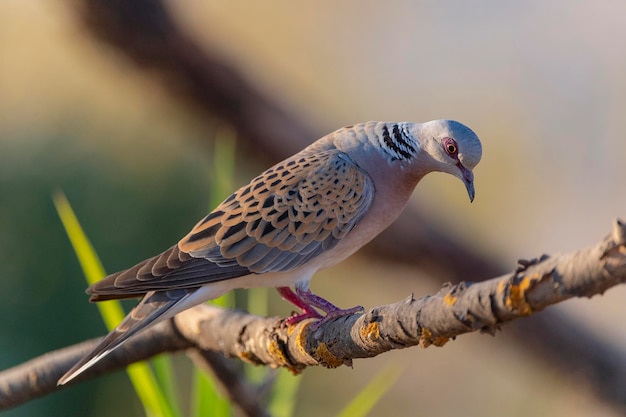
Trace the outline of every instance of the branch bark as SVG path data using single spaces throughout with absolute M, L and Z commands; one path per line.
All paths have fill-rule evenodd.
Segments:
M 280 318 L 263 318 L 236 311 L 223 310 L 205 305 L 197 306 L 178 315 L 172 320 L 157 326 L 132 339 L 96 366 L 80 376 L 78 380 L 91 378 L 163 352 L 192 348 L 201 351 L 214 351 L 255 364 L 287 368 L 297 374 L 309 366 L 324 366 L 330 368 L 352 364 L 353 359 L 373 357 L 390 350 L 417 346 L 442 346 L 457 336 L 474 331 L 493 333 L 503 324 L 538 312 L 549 306 L 574 297 L 591 297 L 626 281 L 626 225 L 617 220 L 612 234 L 590 248 L 574 252 L 520 262 L 520 267 L 515 271 L 487 281 L 444 286 L 437 294 L 416 299 L 412 296 L 397 303 L 373 308 L 363 314 L 343 317 L 327 323 L 312 331 L 308 328 L 312 321 L 306 321 L 285 329 Z M 55 381 L 97 341 L 91 341 L 54 352 L 0 373 L 0 409 L 6 409 L 58 389 Z M 615 387 L 626 386 L 626 363 L 617 362 L 612 365 Z M 626 412 L 626 398 L 622 392 L 621 410 Z

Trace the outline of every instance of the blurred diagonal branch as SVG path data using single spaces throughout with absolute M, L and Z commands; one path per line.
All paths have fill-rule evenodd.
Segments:
M 260 92 L 231 66 L 225 63 L 207 47 L 199 45 L 177 25 L 162 1 L 156 0 L 74 0 L 74 6 L 86 32 L 125 56 L 139 68 L 148 72 L 175 96 L 188 103 L 204 118 L 210 120 L 216 117 L 228 122 L 237 130 L 238 136 L 256 150 L 257 158 L 262 151 L 271 162 L 279 160 L 308 144 L 317 136 L 298 118 L 284 109 L 275 101 Z M 537 354 L 552 363 L 560 365 L 564 372 L 581 372 L 589 375 L 591 382 L 608 401 L 624 404 L 624 394 L 610 382 L 616 379 L 615 368 L 607 365 L 605 352 L 612 352 L 612 358 L 619 354 L 615 348 L 595 336 L 568 317 L 557 312 L 549 311 L 511 327 L 519 339 L 516 343 L 526 349 L 531 345 Z M 370 246 L 378 254 L 440 272 L 444 271 L 455 280 L 465 279 L 476 280 L 503 272 L 502 266 L 478 253 L 436 227 L 415 210 L 407 210 L 403 216 Z M 626 364 L 626 358 L 622 353 L 618 361 Z
M 258 317 L 242 312 L 224 310 L 206 305 L 199 305 L 135 337 L 78 378 L 84 380 L 163 352 L 194 348 L 193 356 L 217 367 L 222 378 L 229 381 L 231 398 L 244 409 L 251 410 L 245 415 L 265 415 L 253 391 L 232 372 L 222 366 L 213 351 L 260 365 L 287 368 L 297 374 L 309 366 L 325 366 L 330 368 L 352 364 L 352 359 L 373 357 L 388 351 L 413 346 L 440 346 L 459 335 L 478 330 L 493 333 L 504 323 L 536 313 L 551 305 L 575 297 L 591 297 L 626 281 L 626 225 L 616 221 L 612 234 L 588 249 L 527 261 L 520 261 L 520 267 L 514 272 L 483 282 L 446 285 L 435 295 L 416 299 L 412 297 L 394 304 L 372 308 L 364 314 L 342 317 L 326 323 L 313 331 L 309 330 L 310 320 L 286 328 L 280 319 Z M 0 409 L 7 408 L 58 389 L 55 381 L 94 344 L 92 342 L 60 350 L 0 373 Z M 615 371 L 610 383 L 617 388 L 626 385 L 626 371 L 623 360 L 612 363 Z M 626 410 L 626 400 L 621 392 L 620 410 Z
M 218 56 L 188 37 L 177 25 L 162 1 L 154 0 L 137 0 L 133 1 L 115 0 L 74 0 L 78 16 L 85 30 L 132 61 L 140 69 L 150 72 L 173 95 L 192 104 L 201 117 L 212 120 L 217 117 L 231 124 L 237 131 L 239 136 L 258 145 L 273 158 L 293 153 L 316 138 L 315 134 L 300 121 L 258 90 L 230 66 L 221 61 Z

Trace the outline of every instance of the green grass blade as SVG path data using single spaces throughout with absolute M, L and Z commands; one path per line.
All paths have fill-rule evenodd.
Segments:
M 174 417 L 182 417 L 182 413 L 181 411 L 176 388 L 176 379 L 173 368 L 171 359 L 168 355 L 162 354 L 152 359 L 152 362 L 158 383 L 164 396 L 166 401 L 172 410 Z
M 54 203 L 59 216 L 80 264 L 86 279 L 89 285 L 93 284 L 106 276 L 105 271 L 96 253 L 81 227 L 66 197 L 61 191 L 57 191 L 53 196 Z M 114 301 L 107 301 L 96 304 L 104 320 L 107 329 L 112 330 L 125 316 L 124 312 L 120 304 Z
M 146 362 L 138 362 L 128 366 L 126 371 L 139 399 L 143 406 L 147 416 L 152 417 L 179 417 L 183 414 L 176 408 L 176 404 L 172 404 L 168 403 L 166 396 L 161 390 L 152 371 Z
M 60 190 L 53 194 L 54 204 L 88 282 L 92 284 L 101 279 L 106 275 L 103 267 L 95 251 L 84 232 L 66 197 Z M 168 403 L 165 395 L 161 390 L 152 372 L 146 363 L 135 363 L 127 368 L 127 372 L 148 416 L 179 417 L 181 413 L 174 411 L 174 405 Z M 105 301 L 97 304 L 107 328 L 111 331 L 123 319 L 125 315 L 120 303 L 116 301 Z
M 365 388 L 353 398 L 350 402 L 336 417 L 365 417 L 397 380 L 400 376 L 402 372 L 397 366 L 387 366 L 375 376 Z
M 65 195 L 60 191 L 54 194 L 54 203 L 60 218 L 80 264 L 88 284 L 92 284 L 102 279 L 106 273 L 94 249 L 84 233 L 81 226 L 78 221 Z M 117 310 L 111 310 L 111 315 L 117 315 L 118 317 L 124 317 L 121 308 Z M 116 303 L 105 302 L 96 304 L 98 306 L 110 306 Z
M 297 397 L 297 392 L 303 376 L 295 376 L 285 369 L 280 369 L 272 391 L 272 396 L 268 408 L 270 415 L 277 417 L 290 417 L 294 415 L 294 413 Z
M 232 408 L 228 399 L 223 396 L 219 390 L 214 379 L 208 374 L 197 367 L 194 367 L 194 410 L 192 416 L 197 417 L 211 416 L 214 417 L 228 417 L 232 415 Z

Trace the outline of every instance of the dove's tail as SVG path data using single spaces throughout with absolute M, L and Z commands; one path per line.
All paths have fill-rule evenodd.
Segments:
M 132 336 L 157 323 L 172 317 L 176 314 L 199 303 L 219 296 L 222 292 L 211 291 L 211 285 L 199 288 L 180 289 L 147 293 L 140 302 L 113 331 L 103 338 L 96 348 L 77 363 L 60 378 L 57 384 L 62 386 L 72 380 L 106 356 Z

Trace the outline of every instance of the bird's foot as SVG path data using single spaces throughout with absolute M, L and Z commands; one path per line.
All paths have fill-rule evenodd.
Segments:
M 315 322 L 310 325 L 310 329 L 313 331 L 317 330 L 321 325 L 333 320 L 333 319 L 354 314 L 361 313 L 365 310 L 362 306 L 356 306 L 351 308 L 346 309 L 342 309 L 337 307 L 336 306 L 334 310 L 326 312 L 325 316 L 319 320 Z
M 302 313 L 294 315 L 286 319 L 283 323 L 284 326 L 289 326 L 294 325 L 306 319 L 312 318 L 317 319 L 322 319 L 323 317 L 320 313 L 302 299 L 288 287 L 278 287 L 277 290 L 283 299 L 293 304 L 300 309 Z
M 313 293 L 309 290 L 301 290 L 297 288 L 295 293 L 288 287 L 280 287 L 276 289 L 284 299 L 290 302 L 302 310 L 302 313 L 292 316 L 285 320 L 284 324 L 288 326 L 296 324 L 303 320 L 310 318 L 320 319 L 310 325 L 311 330 L 317 330 L 323 324 L 336 318 L 363 312 L 363 306 L 358 306 L 347 309 L 342 309 L 336 306 L 327 300 Z M 316 309 L 316 308 L 327 314 L 323 317 Z

